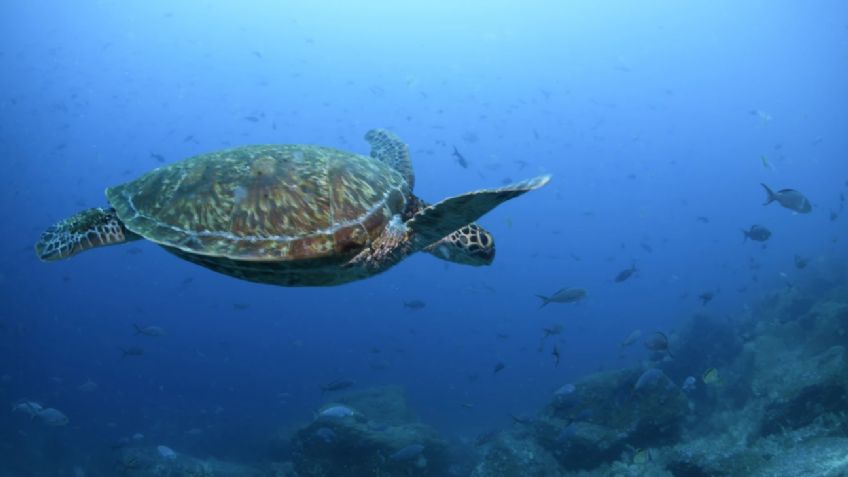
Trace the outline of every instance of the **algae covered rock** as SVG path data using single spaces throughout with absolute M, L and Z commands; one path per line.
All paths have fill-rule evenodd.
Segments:
M 688 402 L 682 391 L 660 369 L 652 368 L 647 370 L 629 369 L 595 374 L 577 382 L 572 392 L 557 395 L 542 413 L 535 424 L 535 439 L 558 460 L 563 469 L 589 469 L 615 459 L 628 447 L 643 448 L 672 441 L 678 437 L 682 423 L 688 411 Z
M 791 429 L 796 429 L 812 423 L 816 418 L 825 413 L 839 413 L 848 412 L 848 353 L 843 346 L 835 346 L 820 354 L 806 359 L 798 359 L 785 362 L 781 367 L 772 369 L 771 373 L 760 375 L 758 385 L 762 388 L 768 388 L 773 399 L 766 405 L 761 427 L 762 434 L 767 435 Z
M 118 461 L 118 467 L 122 475 L 129 477 L 259 477 L 266 475 L 263 471 L 239 464 L 210 459 L 201 459 L 176 451 L 164 446 L 156 447 L 126 447 L 121 449 Z
M 298 430 L 292 439 L 292 456 L 294 465 L 299 475 L 306 477 L 352 475 L 377 475 L 438 476 L 446 475 L 449 462 L 447 443 L 441 439 L 435 430 L 417 421 L 407 406 L 402 389 L 394 386 L 363 390 L 340 398 L 320 409 L 312 422 Z
M 562 475 L 562 471 L 557 460 L 548 450 L 532 439 L 524 438 L 513 433 L 500 433 L 488 446 L 483 458 L 471 473 L 471 477 L 510 477 L 515 476 L 538 477 L 554 477 Z

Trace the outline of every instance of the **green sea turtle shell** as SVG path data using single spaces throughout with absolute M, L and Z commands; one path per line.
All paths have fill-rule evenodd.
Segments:
M 154 170 L 131 182 L 107 189 L 107 198 L 127 228 L 149 240 L 190 254 L 236 260 L 273 262 L 318 259 L 353 255 L 380 234 L 393 215 L 403 213 L 410 198 L 409 186 L 399 172 L 377 159 L 325 147 L 309 145 L 259 145 L 236 148 L 197 156 Z

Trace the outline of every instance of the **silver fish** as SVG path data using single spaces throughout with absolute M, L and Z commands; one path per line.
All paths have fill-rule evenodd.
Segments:
M 798 191 L 791 189 L 785 189 L 775 192 L 766 185 L 761 183 L 767 194 L 766 202 L 762 205 L 767 205 L 775 201 L 785 208 L 792 210 L 798 213 L 809 213 L 812 209 L 811 203 L 809 201 L 803 194 Z
M 564 288 L 557 291 L 549 297 L 541 295 L 535 295 L 542 300 L 541 308 L 550 303 L 576 303 L 586 298 L 587 294 L 586 290 L 581 288 Z

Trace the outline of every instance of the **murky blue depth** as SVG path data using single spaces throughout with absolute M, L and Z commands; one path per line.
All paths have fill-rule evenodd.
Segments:
M 263 1 L 229 2 L 9 1 L 0 4 L 0 224 L 0 476 L 387 476 L 749 475 L 841 475 L 848 472 L 848 287 L 846 233 L 848 182 L 848 6 L 844 2 L 620 1 Z M 550 173 L 551 184 L 503 204 L 478 221 L 495 237 L 496 256 L 491 266 L 469 267 L 419 252 L 377 276 L 334 287 L 277 287 L 238 280 L 181 260 L 147 239 L 92 250 L 63 261 L 41 263 L 32 248 L 45 228 L 86 208 L 109 207 L 103 190 L 191 156 L 251 144 L 315 144 L 368 156 L 367 130 L 387 128 L 410 147 L 417 196 L 427 202 Z

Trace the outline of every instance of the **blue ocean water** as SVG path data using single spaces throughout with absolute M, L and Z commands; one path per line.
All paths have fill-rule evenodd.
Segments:
M 185 454 L 259 465 L 291 459 L 282 444 L 336 394 L 320 387 L 340 378 L 356 383 L 344 392 L 400 384 L 416 414 L 449 442 L 468 442 L 487 431 L 510 428 L 513 416 L 536 414 L 560 387 L 599 371 L 639 366 L 651 355 L 641 344 L 620 346 L 631 331 L 674 333 L 696 312 L 731 321 L 756 305 L 764 294 L 803 282 L 815 269 L 844 268 L 846 256 L 844 196 L 848 194 L 848 88 L 848 6 L 843 2 L 499 1 L 425 2 L 269 1 L 237 2 L 6 1 L 0 4 L 0 153 L 6 185 L 0 189 L 4 244 L 0 261 L 0 475 L 117 475 L 115 442 L 138 433 L 144 445 L 165 445 Z M 32 248 L 46 227 L 85 208 L 107 206 L 104 189 L 190 156 L 248 144 L 316 144 L 368 155 L 364 134 L 373 127 L 391 129 L 410 147 L 416 177 L 415 194 L 429 201 L 551 173 L 551 184 L 500 206 L 479 221 L 496 237 L 497 257 L 489 267 L 468 267 L 418 253 L 382 274 L 342 286 L 285 288 L 240 281 L 180 260 L 147 240 L 94 250 L 61 262 L 41 263 Z M 801 191 L 813 205 L 812 213 L 799 214 L 766 200 L 761 185 Z M 24 401 L 59 409 L 69 420 L 53 428 L 14 407 Z M 541 305 L 538 298 L 566 287 L 585 288 L 589 296 L 578 303 Z M 753 223 L 766 226 L 773 234 L 765 243 L 742 239 Z M 133 325 L 161 327 L 164 336 L 137 335 Z M 621 283 L 613 278 L 634 264 L 638 272 Z M 810 258 L 810 269 L 796 268 L 794 256 Z M 563 330 L 543 340 L 543 329 L 557 325 Z M 140 357 L 121 352 L 134 347 L 144 349 Z M 706 292 L 715 296 L 704 306 L 698 296 Z M 453 155 L 454 147 L 467 160 L 466 168 Z

